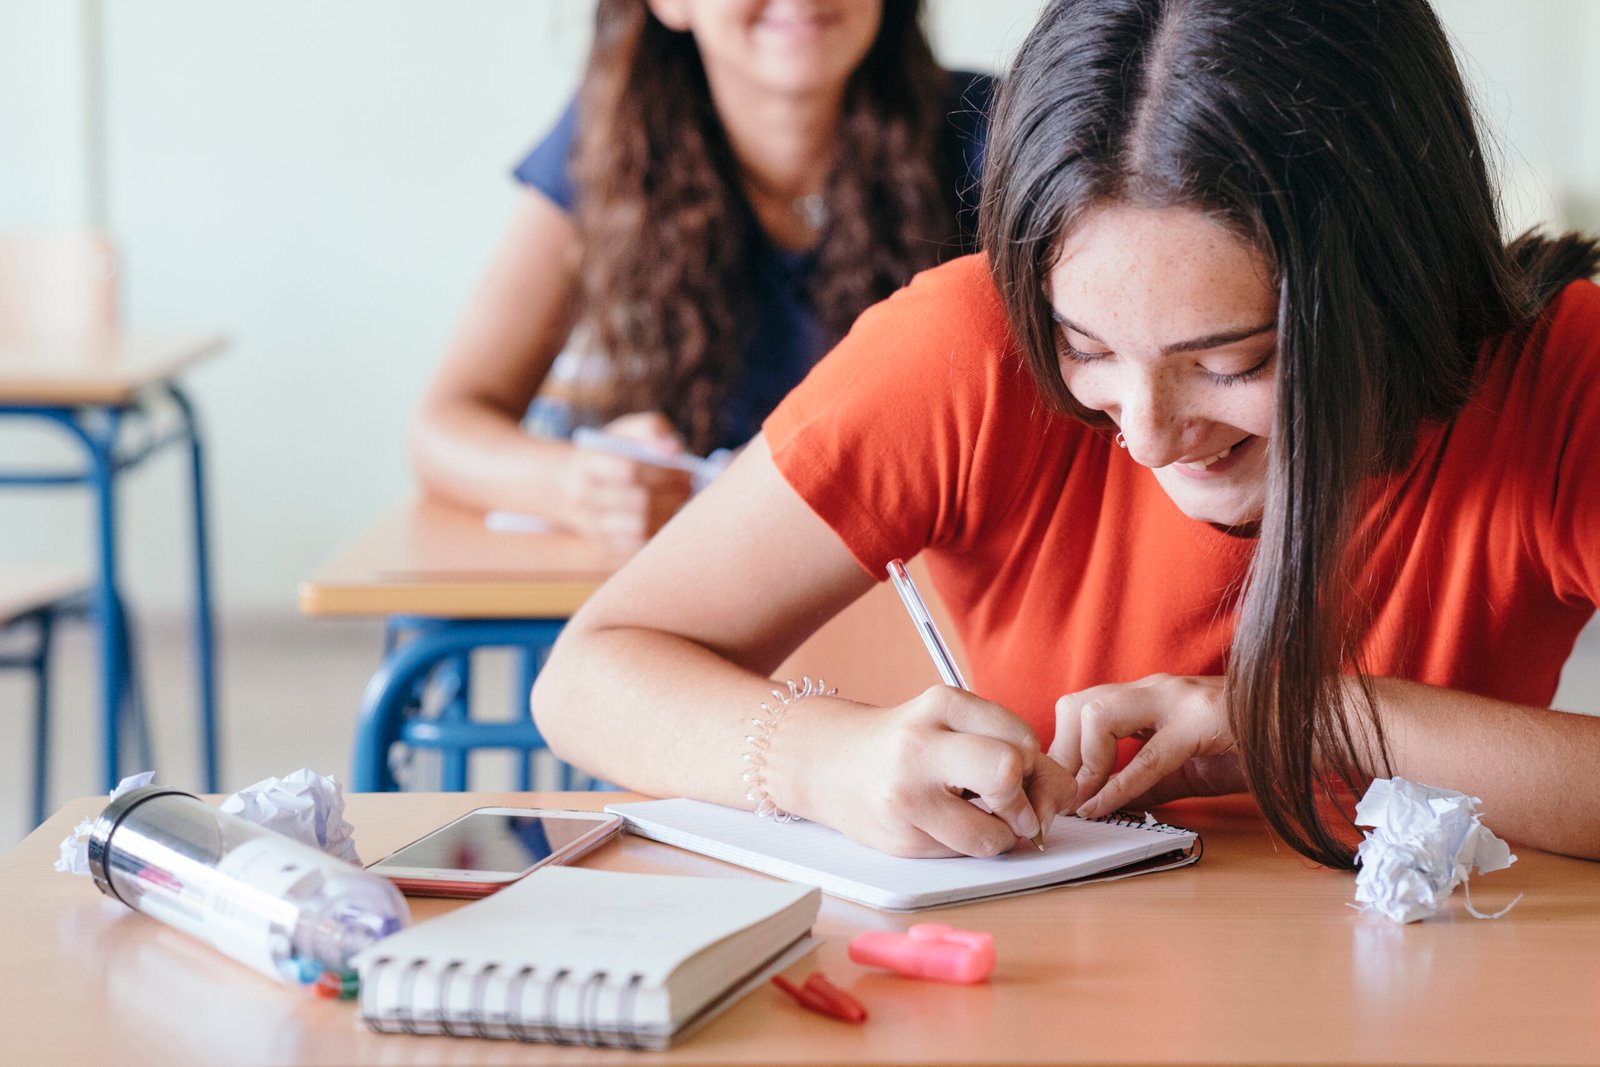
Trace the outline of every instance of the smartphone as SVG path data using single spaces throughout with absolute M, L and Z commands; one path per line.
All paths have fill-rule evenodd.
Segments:
M 366 868 L 389 879 L 404 893 L 422 896 L 480 897 L 489 895 L 544 865 L 570 863 L 620 832 L 624 821 L 618 816 L 602 812 L 503 807 L 478 808 L 373 863 Z

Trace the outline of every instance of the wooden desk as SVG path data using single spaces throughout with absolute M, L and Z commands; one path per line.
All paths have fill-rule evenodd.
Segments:
M 553 533 L 524 534 L 489 531 L 480 514 L 436 501 L 418 499 L 389 512 L 299 587 L 299 607 L 304 614 L 315 616 L 419 615 L 440 618 L 482 618 L 569 617 L 624 559 L 572 535 Z
M 440 749 L 443 788 L 452 791 L 468 787 L 467 752 L 488 747 L 531 752 L 544 744 L 528 712 L 526 697 L 543 656 L 568 618 L 626 558 L 567 533 L 499 533 L 486 528 L 481 514 L 432 499 L 411 501 L 384 516 L 299 587 L 301 612 L 313 616 L 385 616 L 391 620 L 385 656 L 363 695 L 355 733 L 351 787 L 380 792 L 398 787 L 387 757 L 394 744 Z M 471 651 L 496 645 L 517 650 L 520 694 L 509 722 L 475 723 L 468 716 Z M 418 720 L 419 689 L 441 666 L 452 680 L 438 717 Z M 527 789 L 532 770 L 526 757 L 519 763 L 519 783 Z M 563 766 L 561 786 L 571 785 Z
M 379 616 L 421 622 L 410 644 L 393 642 L 361 701 L 352 787 L 374 791 L 394 788 L 394 780 L 380 755 L 396 740 L 410 740 L 445 749 L 444 780 L 446 789 L 465 788 L 464 756 L 433 740 L 434 727 L 402 723 L 417 680 L 448 658 L 477 645 L 519 643 L 544 648 L 554 641 L 561 625 L 627 558 L 568 534 L 494 532 L 485 528 L 481 514 L 427 499 L 411 501 L 383 516 L 299 587 L 299 607 L 307 616 Z M 940 680 L 892 588 L 885 581 L 857 601 L 805 642 L 773 675 L 777 679 L 821 675 L 854 699 L 886 705 L 906 699 Z M 506 748 L 543 743 L 519 706 L 514 724 L 489 726 L 473 735 Z M 948 618 L 924 577 L 932 609 L 951 635 Z M 520 693 L 530 689 L 538 660 L 534 657 L 523 672 Z M 465 722 L 464 709 L 447 704 L 446 722 Z M 469 727 L 446 726 L 463 737 Z
M 1600 1063 L 1600 865 L 1523 850 L 1516 864 L 1477 883 L 1477 904 L 1496 908 L 1520 891 L 1525 898 L 1502 920 L 1478 922 L 1465 914 L 1459 891 L 1443 916 L 1405 927 L 1351 910 L 1352 876 L 1315 868 L 1274 841 L 1248 801 L 1189 801 L 1162 809 L 1167 819 L 1202 831 L 1206 856 L 1193 868 L 1128 880 L 897 917 L 826 898 L 817 931 L 826 943 L 788 972 L 797 979 L 819 968 L 869 1006 L 869 1022 L 855 1028 L 801 1010 L 768 986 L 666 1054 L 641 1054 L 444 1038 L 377 1035 L 359 1026 L 352 1003 L 325 1002 L 275 984 L 190 938 L 99 895 L 89 881 L 50 870 L 61 837 L 103 805 L 97 797 L 71 802 L 0 861 L 0 945 L 7 1022 L 0 1029 L 0 1062 L 83 1064 L 449 1064 L 694 1062 L 723 1064 L 962 1063 Z M 932 919 L 994 932 L 1000 966 L 990 983 L 968 988 L 909 981 L 849 963 L 845 947 L 853 933 Z M 475 806 L 506 803 L 592 808 L 627 795 L 355 794 L 348 809 L 362 855 L 370 860 Z M 608 869 L 753 878 L 760 875 L 629 836 L 584 861 Z M 454 902 L 415 900 L 417 919 L 457 906 Z
M 132 647 L 117 558 L 116 476 L 170 443 L 187 450 L 192 511 L 195 637 L 202 781 L 214 789 L 218 780 L 214 657 L 202 443 L 193 405 L 173 379 L 182 371 L 222 350 L 226 340 L 218 335 L 166 335 L 111 332 L 58 340 L 7 335 L 0 338 L 0 416 L 52 423 L 82 449 L 83 465 L 63 470 L 0 470 L 0 487 L 89 486 L 95 497 L 96 561 L 91 603 L 98 628 L 102 679 L 102 766 L 108 790 L 121 778 L 121 722 L 124 706 L 138 711 L 141 701 L 131 663 Z M 176 413 L 177 429 L 124 436 L 125 420 L 146 416 L 153 402 L 163 397 Z
M 124 406 L 132 402 L 143 389 L 166 381 L 195 364 L 220 352 L 227 342 L 221 335 L 172 335 L 113 334 L 65 341 L 40 340 L 24 342 L 0 336 L 0 404 Z

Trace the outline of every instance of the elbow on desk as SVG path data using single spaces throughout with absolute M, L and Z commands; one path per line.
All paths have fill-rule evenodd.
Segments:
M 541 736 L 552 754 L 564 762 L 591 770 L 582 741 L 588 732 L 583 728 L 584 720 L 591 718 L 582 711 L 590 702 L 591 697 L 581 684 L 581 679 L 594 674 L 583 667 L 585 639 L 581 611 L 564 629 L 536 677 L 529 696 L 530 712 Z

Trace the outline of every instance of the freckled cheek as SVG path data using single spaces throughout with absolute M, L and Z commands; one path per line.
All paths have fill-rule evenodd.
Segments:
M 1109 411 L 1119 407 L 1112 376 L 1098 369 L 1079 365 L 1067 360 L 1061 360 L 1060 365 L 1063 382 L 1076 401 L 1087 408 L 1098 411 Z
M 1270 436 L 1273 428 L 1275 408 L 1275 384 L 1269 381 L 1232 388 L 1232 392 L 1239 394 L 1225 397 L 1214 418 L 1258 436 Z

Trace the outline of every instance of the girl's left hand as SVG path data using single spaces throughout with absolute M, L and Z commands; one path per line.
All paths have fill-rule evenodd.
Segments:
M 1056 733 L 1048 754 L 1077 778 L 1078 814 L 1093 819 L 1129 805 L 1146 807 L 1186 796 L 1243 792 L 1246 787 L 1237 759 L 1226 707 L 1222 677 L 1183 677 L 1161 674 L 1128 683 L 1104 685 L 1060 697 L 1056 705 Z M 1144 739 L 1144 746 L 1120 772 L 1112 774 L 1120 738 Z

